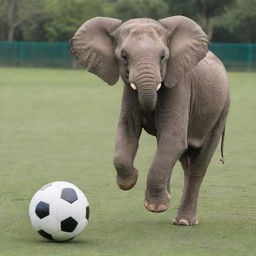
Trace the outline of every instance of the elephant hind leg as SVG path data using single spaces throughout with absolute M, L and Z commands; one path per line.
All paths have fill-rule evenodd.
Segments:
M 196 199 L 191 200 L 191 198 L 188 199 L 189 193 L 191 197 L 191 193 L 189 192 L 192 180 L 190 173 L 191 167 L 191 158 L 194 157 L 199 154 L 200 150 L 201 149 L 196 149 L 190 148 L 181 156 L 180 160 L 184 173 L 184 184 L 182 197 L 178 215 L 175 219 L 172 220 L 173 224 L 178 225 L 187 226 L 195 224 L 198 224 L 198 220 L 196 218 L 195 214 L 192 213 L 194 208 L 192 201 L 193 201 Z M 188 201 L 192 204 L 190 209 L 190 207 L 187 202 Z
M 208 138 L 201 149 L 191 149 L 188 153 L 183 155 L 180 160 L 184 171 L 184 186 L 183 193 L 177 217 L 173 221 L 174 224 L 187 226 L 191 225 L 198 224 L 197 215 L 197 204 L 200 187 L 202 182 L 211 159 L 215 151 L 225 126 L 227 111 L 224 111 L 215 125 L 210 134 Z

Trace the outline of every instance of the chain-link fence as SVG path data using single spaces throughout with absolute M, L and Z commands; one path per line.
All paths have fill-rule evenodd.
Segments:
M 54 67 L 72 67 L 73 60 L 70 52 L 69 51 L 70 46 L 69 43 L 63 42 L 58 43 L 34 42 L 12 42 L 2 41 L 0 44 L 0 65 L 5 66 L 15 66 Z
M 0 43 L 0 66 L 15 66 L 50 67 L 64 67 L 66 68 L 73 67 L 73 68 L 78 66 L 72 57 L 71 53 L 69 52 L 70 46 L 67 42 L 54 43 L 38 42 L 10 42 L 4 41 Z M 256 44 L 249 44 L 211 43 L 210 48 L 223 62 L 228 70 L 245 70 L 249 71 L 256 70 Z
M 230 70 L 244 70 L 251 71 L 256 70 L 256 44 L 250 44 L 230 43 L 212 43 L 210 46 L 210 50 L 214 52 L 222 61 L 227 69 Z

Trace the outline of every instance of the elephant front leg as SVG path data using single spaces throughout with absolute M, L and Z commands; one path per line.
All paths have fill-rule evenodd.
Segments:
M 171 172 L 176 162 L 179 158 L 182 153 L 185 149 L 185 141 L 179 141 L 172 136 L 163 136 L 158 142 L 158 146 L 156 154 L 152 165 L 149 172 L 147 180 L 147 189 L 146 189 L 144 205 L 146 209 L 152 212 L 161 212 L 165 211 L 169 207 L 170 199 L 170 190 L 169 185 Z
M 120 189 L 127 190 L 131 189 L 135 185 L 137 181 L 138 175 L 138 170 L 133 166 L 135 156 L 138 148 L 138 141 L 142 130 L 141 125 L 138 118 L 134 119 L 126 120 L 121 118 L 118 128 L 117 134 L 115 151 L 114 160 L 114 165 L 117 172 L 117 184 Z

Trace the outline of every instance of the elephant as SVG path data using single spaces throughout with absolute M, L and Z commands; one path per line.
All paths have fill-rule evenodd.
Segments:
M 136 18 L 123 22 L 118 19 L 106 17 L 96 17 L 86 21 L 77 31 L 71 40 L 71 51 L 80 64 L 110 85 L 116 84 L 120 76 L 124 83 L 120 115 L 117 131 L 114 157 L 113 162 L 117 174 L 116 181 L 120 189 L 129 190 L 137 183 L 138 171 L 134 166 L 134 160 L 138 148 L 140 135 L 143 129 L 151 135 L 156 137 L 157 147 L 153 161 L 147 176 L 144 205 L 147 210 L 158 213 L 166 211 L 170 203 L 170 182 L 172 170 L 176 162 L 180 161 L 184 174 L 184 182 L 183 193 L 176 217 L 172 221 L 173 225 L 190 226 L 198 223 L 197 212 L 197 205 L 200 187 L 211 159 L 221 138 L 221 154 L 223 158 L 223 142 L 226 123 L 230 102 L 230 93 L 228 77 L 224 65 L 208 48 L 208 37 L 198 24 L 186 16 L 173 16 L 157 20 L 146 18 Z

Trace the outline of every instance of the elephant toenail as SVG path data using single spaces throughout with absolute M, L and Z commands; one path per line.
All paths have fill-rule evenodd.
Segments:
M 150 211 L 156 211 L 156 209 L 154 205 L 150 204 L 151 205 L 148 205 L 147 209 Z
M 172 219 L 172 224 L 178 225 L 176 224 L 178 224 L 176 219 Z
M 157 212 L 162 212 L 167 210 L 167 206 L 165 205 L 159 205 L 157 208 Z
M 184 219 L 180 219 L 178 223 L 180 225 L 185 226 L 189 226 L 189 222 L 188 221 Z

